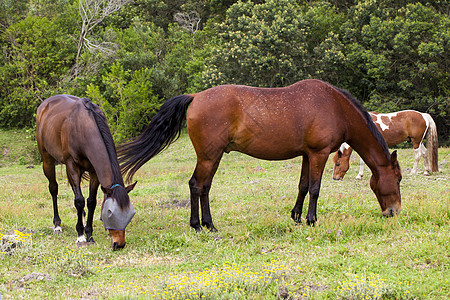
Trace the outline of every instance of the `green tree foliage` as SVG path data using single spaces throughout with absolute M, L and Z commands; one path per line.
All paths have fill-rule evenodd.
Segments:
M 27 10 L 27 0 L 2 0 L 0 3 L 0 32 L 2 32 L 10 25 L 24 17 L 25 13 Z
M 234 0 L 136 0 L 104 18 L 88 35 L 95 47 L 83 52 L 76 63 L 77 45 L 81 32 L 82 17 L 79 12 L 79 0 L 2 0 L 0 6 L 0 127 L 29 127 L 34 125 L 34 113 L 41 100 L 57 93 L 73 94 L 81 97 L 88 96 L 101 105 L 110 121 L 115 137 L 121 139 L 138 134 L 165 100 L 175 95 L 200 91 L 208 87 L 226 83 L 270 87 L 285 86 L 306 78 L 318 78 L 351 91 L 368 109 L 384 112 L 406 109 L 412 109 L 431 113 L 437 123 L 441 141 L 448 141 L 449 115 L 449 54 L 450 26 L 448 1 L 436 0 L 366 0 L 362 1 Z M 180 16 L 198 16 L 198 27 L 193 28 L 180 21 Z
M 208 68 L 205 73 L 207 85 L 211 86 L 224 83 L 230 83 L 245 84 L 257 86 L 284 86 L 315 75 L 315 66 L 316 56 L 314 51 L 333 30 L 338 30 L 342 19 L 332 6 L 326 3 L 316 3 L 311 6 L 299 6 L 296 1 L 288 0 L 268 0 L 261 4 L 255 4 L 251 2 L 238 2 L 227 11 L 227 18 L 219 27 L 219 35 L 223 43 L 221 47 L 215 49 L 212 57 L 208 62 Z
M 449 59 L 450 21 L 448 15 L 441 12 L 448 11 L 448 5 L 435 9 L 439 1 L 433 2 L 433 6 L 416 3 L 394 6 L 391 1 L 365 1 L 354 7 L 348 14 L 351 18 L 344 24 L 342 32 L 342 42 L 346 45 L 348 86 L 352 89 L 353 93 L 363 100 L 369 109 L 386 112 L 404 109 L 411 109 L 431 113 L 437 124 L 441 140 L 448 140 L 449 110 Z
M 88 85 L 86 93 L 89 98 L 96 103 L 98 103 L 107 117 L 109 125 L 116 140 L 123 140 L 135 134 L 136 131 L 142 131 L 160 106 L 161 102 L 157 96 L 153 94 L 151 78 L 152 73 L 152 69 L 144 68 L 134 71 L 127 71 L 118 63 L 114 63 L 111 68 L 111 71 L 102 77 L 103 84 L 106 88 L 105 92 L 101 93 L 99 87 L 92 84 Z
M 351 12 L 349 21 L 344 24 L 341 36 L 341 42 L 345 45 L 348 85 L 352 92 L 365 102 L 368 109 L 382 112 L 386 112 L 404 109 L 414 109 L 419 111 L 431 113 L 437 121 L 441 132 L 445 133 L 446 121 L 444 117 L 449 114 L 449 85 L 450 21 L 449 17 L 419 3 L 411 4 L 396 9 L 388 5 L 390 1 L 365 1 L 354 7 Z
M 56 92 L 59 81 L 68 71 L 74 57 L 74 46 L 65 32 L 61 31 L 58 25 L 45 17 L 30 16 L 10 26 L 2 35 L 4 50 L 0 67 L 0 96 L 0 125 L 6 127 L 16 127 L 31 126 L 34 121 L 34 115 L 37 107 L 42 100 Z

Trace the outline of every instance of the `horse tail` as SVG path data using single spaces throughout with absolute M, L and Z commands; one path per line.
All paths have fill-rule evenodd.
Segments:
M 438 141 L 437 128 L 435 123 L 432 117 L 427 113 L 423 113 L 422 115 L 426 120 L 428 124 L 428 128 L 426 133 L 427 145 L 427 154 L 429 161 L 431 164 L 431 171 L 433 172 L 437 172 L 439 171 L 438 162 Z
M 185 122 L 187 109 L 194 98 L 193 95 L 179 95 L 168 100 L 163 104 L 158 112 L 152 119 L 148 126 L 139 136 L 124 144 L 118 147 L 118 155 L 121 166 L 122 173 L 127 175 L 127 180 L 131 180 L 137 170 L 149 160 L 166 148 L 178 138 Z

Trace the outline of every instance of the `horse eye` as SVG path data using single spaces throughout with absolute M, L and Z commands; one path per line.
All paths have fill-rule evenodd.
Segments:
M 336 163 L 336 166 L 340 166 L 340 163 Z

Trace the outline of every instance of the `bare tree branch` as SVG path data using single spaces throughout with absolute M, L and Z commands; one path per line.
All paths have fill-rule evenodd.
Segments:
M 133 1 L 131 0 L 79 0 L 79 13 L 82 20 L 82 26 L 77 48 L 76 62 L 73 70 L 78 73 L 79 60 L 83 49 L 85 48 L 91 52 L 95 52 L 111 54 L 115 52 L 116 44 L 109 42 L 98 42 L 88 39 L 89 33 L 99 24 L 104 20 L 104 18 L 119 10 L 125 5 Z
M 194 50 L 195 44 L 195 34 L 198 30 L 201 19 L 199 15 L 196 11 L 192 11 L 188 13 L 180 12 L 179 12 L 174 15 L 174 19 L 179 25 L 180 26 L 189 31 L 189 32 L 192 36 L 192 41 L 193 39 L 191 52 L 195 51 Z

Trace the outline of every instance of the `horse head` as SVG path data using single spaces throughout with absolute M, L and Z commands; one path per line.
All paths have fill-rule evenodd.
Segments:
M 341 147 L 336 153 L 333 157 L 334 168 L 333 172 L 333 176 L 332 176 L 334 180 L 343 180 L 344 177 L 349 168 L 350 156 L 352 152 L 351 148 L 345 143 L 341 145 Z
M 378 200 L 384 216 L 389 217 L 393 216 L 399 213 L 401 208 L 400 182 L 402 178 L 401 171 L 399 164 L 397 160 L 397 152 L 393 151 L 390 158 L 390 164 L 386 167 L 378 172 L 373 174 L 370 180 L 370 186 L 374 193 L 375 193 Z
M 101 214 L 101 219 L 103 222 L 105 229 L 109 231 L 111 239 L 111 245 L 114 251 L 116 250 L 124 248 L 126 244 L 125 237 L 125 227 L 129 224 L 135 213 L 135 211 L 130 201 L 128 194 L 133 189 L 137 182 L 124 188 L 122 185 L 118 184 L 113 185 L 109 188 L 102 187 L 105 197 L 102 207 Z

